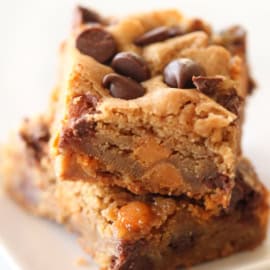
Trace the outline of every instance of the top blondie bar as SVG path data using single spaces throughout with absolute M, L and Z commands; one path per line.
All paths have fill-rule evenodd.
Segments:
M 55 94 L 56 109 L 50 146 L 55 160 L 56 173 L 59 179 L 82 180 L 123 187 L 136 194 L 158 193 L 165 195 L 184 195 L 203 201 L 208 208 L 219 206 L 226 207 L 229 203 L 234 181 L 237 159 L 240 153 L 240 142 L 243 108 L 250 86 L 245 53 L 245 33 L 241 27 L 233 27 L 219 34 L 213 33 L 209 25 L 201 20 L 187 18 L 175 10 L 158 11 L 121 18 L 105 18 L 90 10 L 78 7 L 72 32 L 61 48 L 61 61 L 59 89 Z

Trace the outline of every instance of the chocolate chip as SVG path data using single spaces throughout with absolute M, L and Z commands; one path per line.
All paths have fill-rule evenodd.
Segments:
M 232 191 L 230 203 L 228 211 L 229 210 L 231 210 L 235 208 L 239 202 L 244 200 L 246 195 L 245 186 L 244 184 L 244 186 L 238 181 Z
M 71 125 L 71 129 L 74 137 L 80 138 L 89 136 L 94 134 L 95 129 L 96 125 L 95 123 L 87 121 L 87 120 L 82 117 L 83 118 L 76 119 Z
M 236 208 L 239 209 L 244 210 L 245 208 L 250 210 L 254 207 L 257 207 L 257 205 L 260 201 L 261 197 L 259 193 L 254 186 L 245 179 L 245 173 L 249 174 L 250 173 L 254 173 L 249 171 L 253 169 L 249 168 L 250 164 L 245 162 L 240 162 L 238 166 L 238 170 L 236 171 L 235 184 L 234 189 L 233 187 L 230 204 L 228 211 L 228 212 L 231 211 Z
M 152 260 L 147 256 L 139 256 L 141 255 L 132 257 L 124 263 L 117 269 L 121 270 L 140 270 L 153 269 L 155 268 Z
M 23 127 L 20 131 L 19 134 L 21 138 L 24 142 L 28 149 L 31 149 L 34 156 L 36 160 L 40 160 L 44 154 L 44 147 L 48 142 L 50 138 L 50 135 L 49 130 L 47 125 L 43 124 L 36 125 L 30 121 L 26 120 Z
M 150 78 L 150 71 L 145 61 L 138 55 L 134 53 L 128 52 L 121 52 L 116 55 L 112 61 L 112 66 L 115 70 L 117 72 L 123 75 L 130 77 L 135 80 L 139 82 L 145 81 L 146 80 Z
M 108 88 L 112 96 L 118 98 L 129 100 L 130 99 L 134 99 L 143 96 L 145 92 L 144 88 L 138 83 L 132 79 L 119 75 L 115 73 L 111 73 L 106 75 L 103 79 L 103 83 L 104 87 Z
M 215 100 L 218 103 L 228 110 L 232 112 L 237 115 L 238 115 L 239 110 L 242 102 L 242 98 L 238 96 L 235 88 L 231 87 L 227 87 L 223 86 L 224 84 L 224 78 L 222 77 L 214 76 L 216 77 L 199 76 L 195 77 L 195 75 L 192 79 L 194 84 L 198 90 Z
M 143 254 L 143 247 L 145 246 L 145 242 L 141 240 L 142 241 L 136 241 L 132 243 L 125 242 L 123 241 L 117 246 L 118 254 L 113 256 L 112 255 L 110 269 L 115 270 L 137 270 L 156 269 L 156 264 L 155 266 L 154 262 L 147 254 Z
M 194 88 L 193 82 L 192 81 L 192 77 L 195 76 L 204 75 L 206 74 L 203 68 L 197 63 L 190 59 L 184 58 L 180 58 L 182 59 L 178 59 L 171 62 L 165 67 L 164 72 L 164 80 L 167 85 L 174 88 L 183 88 L 187 89 L 190 88 Z
M 93 138 L 95 136 L 96 128 L 96 123 L 92 121 L 90 121 L 84 117 L 82 117 L 77 119 L 73 119 L 65 126 L 60 134 L 60 136 L 58 144 L 59 148 L 71 148 L 76 149 L 81 152 L 86 152 L 90 151 L 88 147 L 93 147 L 89 145 L 89 138 Z
M 221 37 L 223 46 L 225 46 L 233 55 L 238 54 L 243 55 L 241 54 L 245 54 L 246 50 L 246 33 L 245 29 L 240 26 L 236 25 L 235 25 L 221 32 Z
M 73 27 L 76 28 L 83 24 L 88 23 L 99 22 L 103 21 L 102 20 L 99 14 L 94 11 L 90 9 L 85 8 L 80 6 L 78 6 L 75 8 L 73 22 Z
M 247 80 L 248 88 L 248 94 L 252 94 L 254 90 L 255 88 L 256 90 L 257 85 L 255 80 L 253 80 L 255 79 L 251 77 L 249 73 L 248 82 Z
M 220 84 L 224 81 L 223 77 L 197 76 L 193 76 L 192 80 L 197 89 L 199 90 L 206 95 L 211 96 L 209 97 L 213 96 L 221 87 Z
M 173 236 L 173 237 L 170 242 L 169 247 L 179 253 L 184 251 L 193 247 L 195 242 L 195 236 L 193 232 L 191 231 L 178 236 Z
M 235 90 L 236 89 L 232 89 L 226 93 L 222 94 L 218 97 L 217 102 L 227 109 L 228 110 L 237 115 L 239 114 L 240 106 L 242 102 L 242 98 L 238 96 Z
M 96 108 L 98 101 L 98 97 L 95 96 L 88 93 L 81 95 L 73 97 L 73 98 L 70 105 L 69 114 L 71 118 L 78 118 L 84 114 L 89 114 L 94 113 L 96 112 Z
M 211 189 L 215 189 L 219 188 L 224 190 L 229 188 L 230 186 L 230 182 L 231 182 L 229 177 L 223 174 L 219 173 L 216 174 L 208 177 L 203 181 L 206 186 Z
M 144 46 L 153 43 L 163 41 L 169 38 L 184 34 L 182 29 L 181 28 L 176 26 L 170 27 L 161 26 L 153 29 L 145 33 L 141 36 L 135 39 L 134 43 L 139 46 Z
M 85 54 L 92 57 L 101 63 L 104 63 L 113 57 L 113 56 L 116 52 L 116 43 L 112 35 L 100 27 L 98 26 L 93 26 L 84 31 L 77 37 L 76 44 L 77 49 L 83 54 Z

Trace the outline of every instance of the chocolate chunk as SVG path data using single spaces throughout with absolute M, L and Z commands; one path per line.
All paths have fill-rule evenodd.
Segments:
M 249 75 L 247 85 L 248 83 L 248 94 L 252 94 L 255 89 L 256 89 L 257 85 L 254 79 Z
M 62 132 L 61 132 L 58 146 L 61 148 L 65 148 L 67 147 L 74 148 L 74 147 L 80 151 L 87 150 L 89 146 L 90 147 L 87 139 L 91 136 L 91 138 L 95 136 L 96 123 L 89 121 L 83 117 L 80 118 L 71 120 L 66 127 L 64 127 Z
M 194 234 L 191 230 L 190 232 L 187 232 L 179 236 L 174 236 L 172 240 L 170 242 L 169 247 L 177 252 L 181 252 L 193 247 L 194 246 L 195 240 Z
M 261 196 L 251 184 L 245 181 L 243 174 L 243 172 L 249 171 L 251 169 L 245 165 L 248 165 L 244 163 L 239 165 L 240 169 L 236 173 L 235 183 L 236 183 L 234 188 L 232 191 L 231 199 L 229 209 L 228 207 L 227 212 L 229 212 L 236 208 L 244 210 L 245 209 L 249 209 L 249 211 L 255 207 L 257 207 L 258 203 L 260 203 Z
M 126 242 L 122 241 L 117 248 L 118 252 L 117 256 L 112 256 L 111 261 L 110 269 L 115 270 L 139 270 L 154 269 L 156 268 L 153 261 L 149 256 L 142 254 L 141 253 L 145 244 L 144 241 L 139 241 L 131 243 Z
M 102 28 L 98 26 L 93 26 L 84 31 L 77 37 L 76 44 L 77 49 L 83 54 L 85 54 L 92 57 L 101 63 L 104 63 L 112 58 L 116 52 L 116 43 L 113 37 L 110 33 L 106 31 Z
M 95 96 L 88 93 L 85 94 L 77 96 L 74 97 L 71 102 L 69 112 L 71 118 L 77 118 L 83 115 L 84 114 L 90 114 L 96 112 L 96 107 L 98 102 L 98 98 Z
M 154 265 L 152 261 L 149 257 L 145 256 L 137 256 L 132 257 L 124 263 L 118 268 L 116 269 L 121 270 L 139 270 L 154 269 Z
M 212 176 L 210 176 L 203 181 L 206 186 L 211 190 L 219 188 L 224 190 L 229 188 L 230 184 L 230 179 L 229 177 L 225 175 L 220 173 L 217 173 Z
M 249 188 L 248 190 L 247 187 L 248 187 L 246 183 L 242 180 L 242 174 L 240 179 L 238 175 L 236 178 L 236 184 L 233 190 L 232 191 L 230 203 L 228 211 L 229 210 L 231 210 L 235 208 L 239 202 L 244 201 L 248 194 L 253 191 Z
M 116 55 L 112 61 L 112 66 L 115 70 L 117 72 L 121 74 L 129 77 L 139 82 L 145 81 L 146 80 L 150 78 L 150 71 L 145 61 L 138 55 L 134 53 L 128 52 L 121 52 Z
M 242 98 L 238 96 L 236 91 L 235 88 L 231 87 L 227 88 L 223 86 L 224 82 L 224 78 L 216 76 L 214 77 L 199 76 L 197 77 L 194 76 L 192 79 L 194 84 L 199 91 L 212 98 L 218 103 L 228 110 L 232 112 L 237 115 L 239 115 L 238 114 L 240 107 L 241 102 L 242 104 Z
M 239 55 L 245 54 L 246 50 L 246 33 L 245 29 L 240 26 L 236 25 L 237 26 L 233 26 L 221 32 L 221 36 L 223 45 L 234 55 L 237 54 L 241 54 Z
M 169 38 L 170 38 L 184 34 L 183 30 L 179 27 L 175 26 L 171 27 L 160 26 L 162 27 L 155 28 L 145 33 L 141 36 L 135 39 L 134 43 L 139 46 L 144 46 L 153 43 L 163 41 Z
M 94 11 L 90 9 L 85 8 L 80 6 L 77 6 L 75 9 L 74 13 L 73 24 L 73 28 L 76 28 L 82 25 L 82 24 L 89 23 L 101 22 L 102 20 L 99 14 Z
M 217 102 L 220 104 L 228 110 L 237 115 L 239 114 L 240 106 L 240 105 L 242 102 L 242 98 L 238 96 L 235 90 L 236 89 L 232 89 L 221 95 L 217 98 Z
M 195 76 L 205 75 L 206 73 L 202 67 L 197 63 L 190 59 L 184 58 L 180 58 L 182 59 L 178 59 L 171 62 L 165 67 L 163 75 L 164 75 L 164 80 L 167 85 L 174 88 L 183 88 L 187 89 L 190 88 L 194 88 L 193 82 L 192 81 L 192 77 Z
M 103 83 L 104 87 L 108 88 L 112 96 L 118 98 L 129 100 L 130 99 L 134 99 L 143 96 L 145 92 L 144 88 L 138 83 L 132 79 L 119 75 L 115 73 L 111 73 L 106 75 L 103 79 Z
M 83 118 L 76 119 L 71 125 L 71 129 L 74 137 L 80 138 L 90 136 L 91 134 L 93 135 L 95 130 L 96 124 L 92 122 L 87 121 L 87 120 L 82 117 Z
M 223 77 L 217 77 L 219 76 L 214 77 L 206 76 L 193 76 L 192 80 L 197 89 L 199 90 L 206 95 L 211 97 L 212 96 L 216 93 L 217 93 L 221 86 L 220 84 L 224 81 Z
M 42 157 L 44 154 L 44 147 L 48 142 L 50 138 L 50 134 L 47 126 L 45 125 L 36 125 L 32 126 L 34 125 L 26 119 L 24 123 L 25 128 L 23 127 L 20 131 L 20 136 L 28 148 L 32 150 L 35 159 L 39 161 Z

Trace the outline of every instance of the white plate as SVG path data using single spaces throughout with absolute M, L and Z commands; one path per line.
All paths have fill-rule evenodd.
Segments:
M 76 266 L 78 259 L 82 258 L 88 260 L 91 266 L 89 269 L 93 270 L 97 270 L 97 269 L 85 253 L 80 248 L 75 236 L 65 231 L 62 226 L 41 218 L 31 216 L 31 215 L 25 212 L 12 201 L 3 194 L 0 198 L 0 214 L 1 218 L 0 227 L 0 270 L 13 270 L 17 269 L 24 270 L 82 270 L 82 267 Z M 4 261 L 6 268 L 1 267 L 1 257 L 3 262 Z
M 0 269 L 11 270 L 19 269 L 22 270 L 83 270 L 82 266 L 76 266 L 76 262 L 81 258 L 87 260 L 88 264 L 87 270 L 97 270 L 97 268 L 91 260 L 80 248 L 74 236 L 67 232 L 60 226 L 51 222 L 29 215 L 22 210 L 5 196 L 0 196 L 0 214 L 1 218 L 0 227 Z M 262 246 L 251 252 L 245 252 L 232 256 L 228 258 L 205 264 L 192 268 L 194 270 L 270 270 L 270 239 L 268 238 Z M 1 268 L 1 256 L 3 265 Z
M 0 140 L 4 140 L 9 129 L 14 128 L 23 116 L 42 111 L 45 106 L 50 89 L 54 85 L 56 58 L 56 52 L 60 41 L 64 37 L 70 23 L 71 8 L 78 2 L 87 3 L 108 14 L 116 14 L 163 7 L 179 7 L 186 13 L 190 15 L 204 18 L 217 27 L 226 26 L 233 23 L 242 23 L 249 31 L 249 49 L 252 66 L 255 76 L 259 83 L 260 91 L 250 100 L 246 120 L 243 144 L 245 152 L 255 165 L 261 179 L 270 187 L 270 173 L 269 169 L 270 153 L 270 105 L 270 76 L 269 72 L 270 60 L 270 40 L 268 30 L 270 23 L 270 1 L 266 0 L 256 1 L 244 1 L 228 0 L 224 1 L 208 0 L 168 0 L 164 1 L 146 0 L 127 1 L 119 0 L 77 0 L 30 0 L 26 1 L 18 0 L 1 1 L 0 12 L 0 31 L 1 35 L 0 50 Z M 6 198 L 0 196 L 0 270 L 73 270 L 84 269 L 75 265 L 79 257 L 88 258 L 79 248 L 75 238 L 53 223 L 27 215 Z M 200 266 L 193 270 L 270 270 L 270 239 L 264 245 L 253 252 L 248 252 L 233 256 L 229 258 Z

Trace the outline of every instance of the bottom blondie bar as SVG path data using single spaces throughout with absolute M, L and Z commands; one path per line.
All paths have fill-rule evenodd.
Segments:
M 47 217 L 66 225 L 78 234 L 82 245 L 85 249 L 100 265 L 102 269 L 116 270 L 162 269 L 174 269 L 179 266 L 187 266 L 229 255 L 236 252 L 254 248 L 262 242 L 266 234 L 268 214 L 267 191 L 259 181 L 250 163 L 244 159 L 239 162 L 236 183 L 229 208 L 217 214 L 206 210 L 200 202 L 189 199 L 183 196 L 177 197 L 171 197 L 155 195 L 135 195 L 123 189 L 81 182 L 66 181 L 56 182 L 47 151 L 49 136 L 47 121 L 41 118 L 34 121 L 26 121 L 20 131 L 20 135 L 13 138 L 5 150 L 5 157 L 2 164 L 6 188 L 9 193 L 18 203 L 37 215 Z

